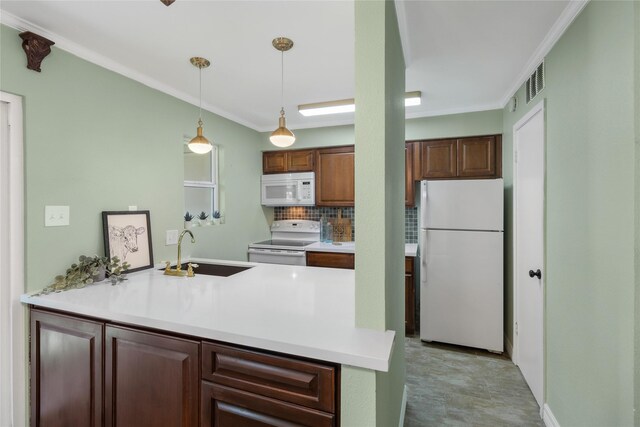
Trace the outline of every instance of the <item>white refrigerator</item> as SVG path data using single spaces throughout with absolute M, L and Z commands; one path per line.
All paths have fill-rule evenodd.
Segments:
M 487 180 L 446 180 L 421 182 L 420 219 L 420 335 L 422 341 L 434 341 L 485 349 L 495 352 L 503 352 L 503 179 Z

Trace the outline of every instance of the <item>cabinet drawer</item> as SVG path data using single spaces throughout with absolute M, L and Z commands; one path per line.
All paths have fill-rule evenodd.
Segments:
M 252 351 L 233 348 L 223 345 L 204 342 L 202 346 L 202 378 L 214 383 L 285 401 L 328 412 L 335 412 L 335 368 L 304 361 Z
M 336 425 L 335 415 L 261 396 L 252 393 L 202 381 L 201 390 L 201 427 L 233 427 L 242 426 L 246 427 L 283 426 L 332 427 Z
M 306 258 L 307 266 L 324 267 L 348 269 L 354 269 L 355 259 L 354 254 L 346 253 L 320 252 L 306 252 Z

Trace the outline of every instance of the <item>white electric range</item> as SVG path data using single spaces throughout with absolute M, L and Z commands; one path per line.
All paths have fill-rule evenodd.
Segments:
M 305 247 L 318 241 L 320 237 L 320 221 L 298 220 L 281 220 L 279 221 L 274 221 L 271 227 L 271 239 L 255 243 L 250 244 L 248 248 L 248 257 L 250 262 L 255 262 L 292 265 L 306 265 L 305 251 Z

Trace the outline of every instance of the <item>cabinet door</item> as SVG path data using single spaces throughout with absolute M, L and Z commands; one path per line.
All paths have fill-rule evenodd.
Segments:
M 413 335 L 415 332 L 415 296 L 414 273 L 413 265 L 414 261 L 414 257 L 406 257 L 405 260 L 405 331 L 406 335 Z
M 263 152 L 263 174 L 276 173 L 285 173 L 287 165 L 286 160 L 286 151 L 279 151 L 275 152 Z
M 202 381 L 201 390 L 201 427 L 251 427 L 284 426 L 330 427 L 335 426 L 335 415 L 285 402 L 244 391 Z
M 286 153 L 286 162 L 287 172 L 305 172 L 314 170 L 314 166 L 315 150 L 296 150 L 294 151 L 290 151 Z
M 479 137 L 459 139 L 457 143 L 458 155 L 458 176 L 463 177 L 472 178 L 495 177 L 497 168 L 496 167 L 497 160 L 496 151 L 496 139 L 493 135 L 486 137 Z
M 415 186 L 413 167 L 413 143 L 406 143 L 405 146 L 405 205 L 408 207 L 413 207 L 415 204 Z
M 354 269 L 355 262 L 355 258 L 354 254 L 347 253 L 325 252 L 316 252 L 306 251 L 306 262 L 307 266 L 336 268 L 349 269 Z
M 102 426 L 102 358 L 104 325 L 100 323 L 32 309 L 30 322 L 31 334 L 31 392 L 31 426 Z
M 117 327 L 107 326 L 106 331 L 105 360 L 105 426 L 134 426 L 138 427 L 177 426 L 190 427 L 198 424 L 199 380 L 199 342 Z
M 354 206 L 355 193 L 354 188 L 354 161 L 355 159 L 353 146 L 322 149 L 317 151 L 316 192 L 316 206 Z
M 420 162 L 421 170 L 420 179 L 445 178 L 455 178 L 457 175 L 457 149 L 456 140 L 436 140 L 432 141 L 424 141 L 420 143 Z

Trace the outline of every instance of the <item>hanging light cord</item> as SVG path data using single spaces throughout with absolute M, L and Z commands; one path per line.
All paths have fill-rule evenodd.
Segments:
M 202 66 L 200 65 L 198 66 L 199 70 L 199 122 L 198 122 L 201 127 L 202 125 L 202 118 L 201 120 L 202 112 L 202 95 L 201 91 L 202 85 L 202 77 L 201 79 L 202 73 Z
M 284 51 L 281 51 L 281 111 L 284 116 L 284 106 L 283 108 L 284 102 L 284 67 L 283 63 Z

